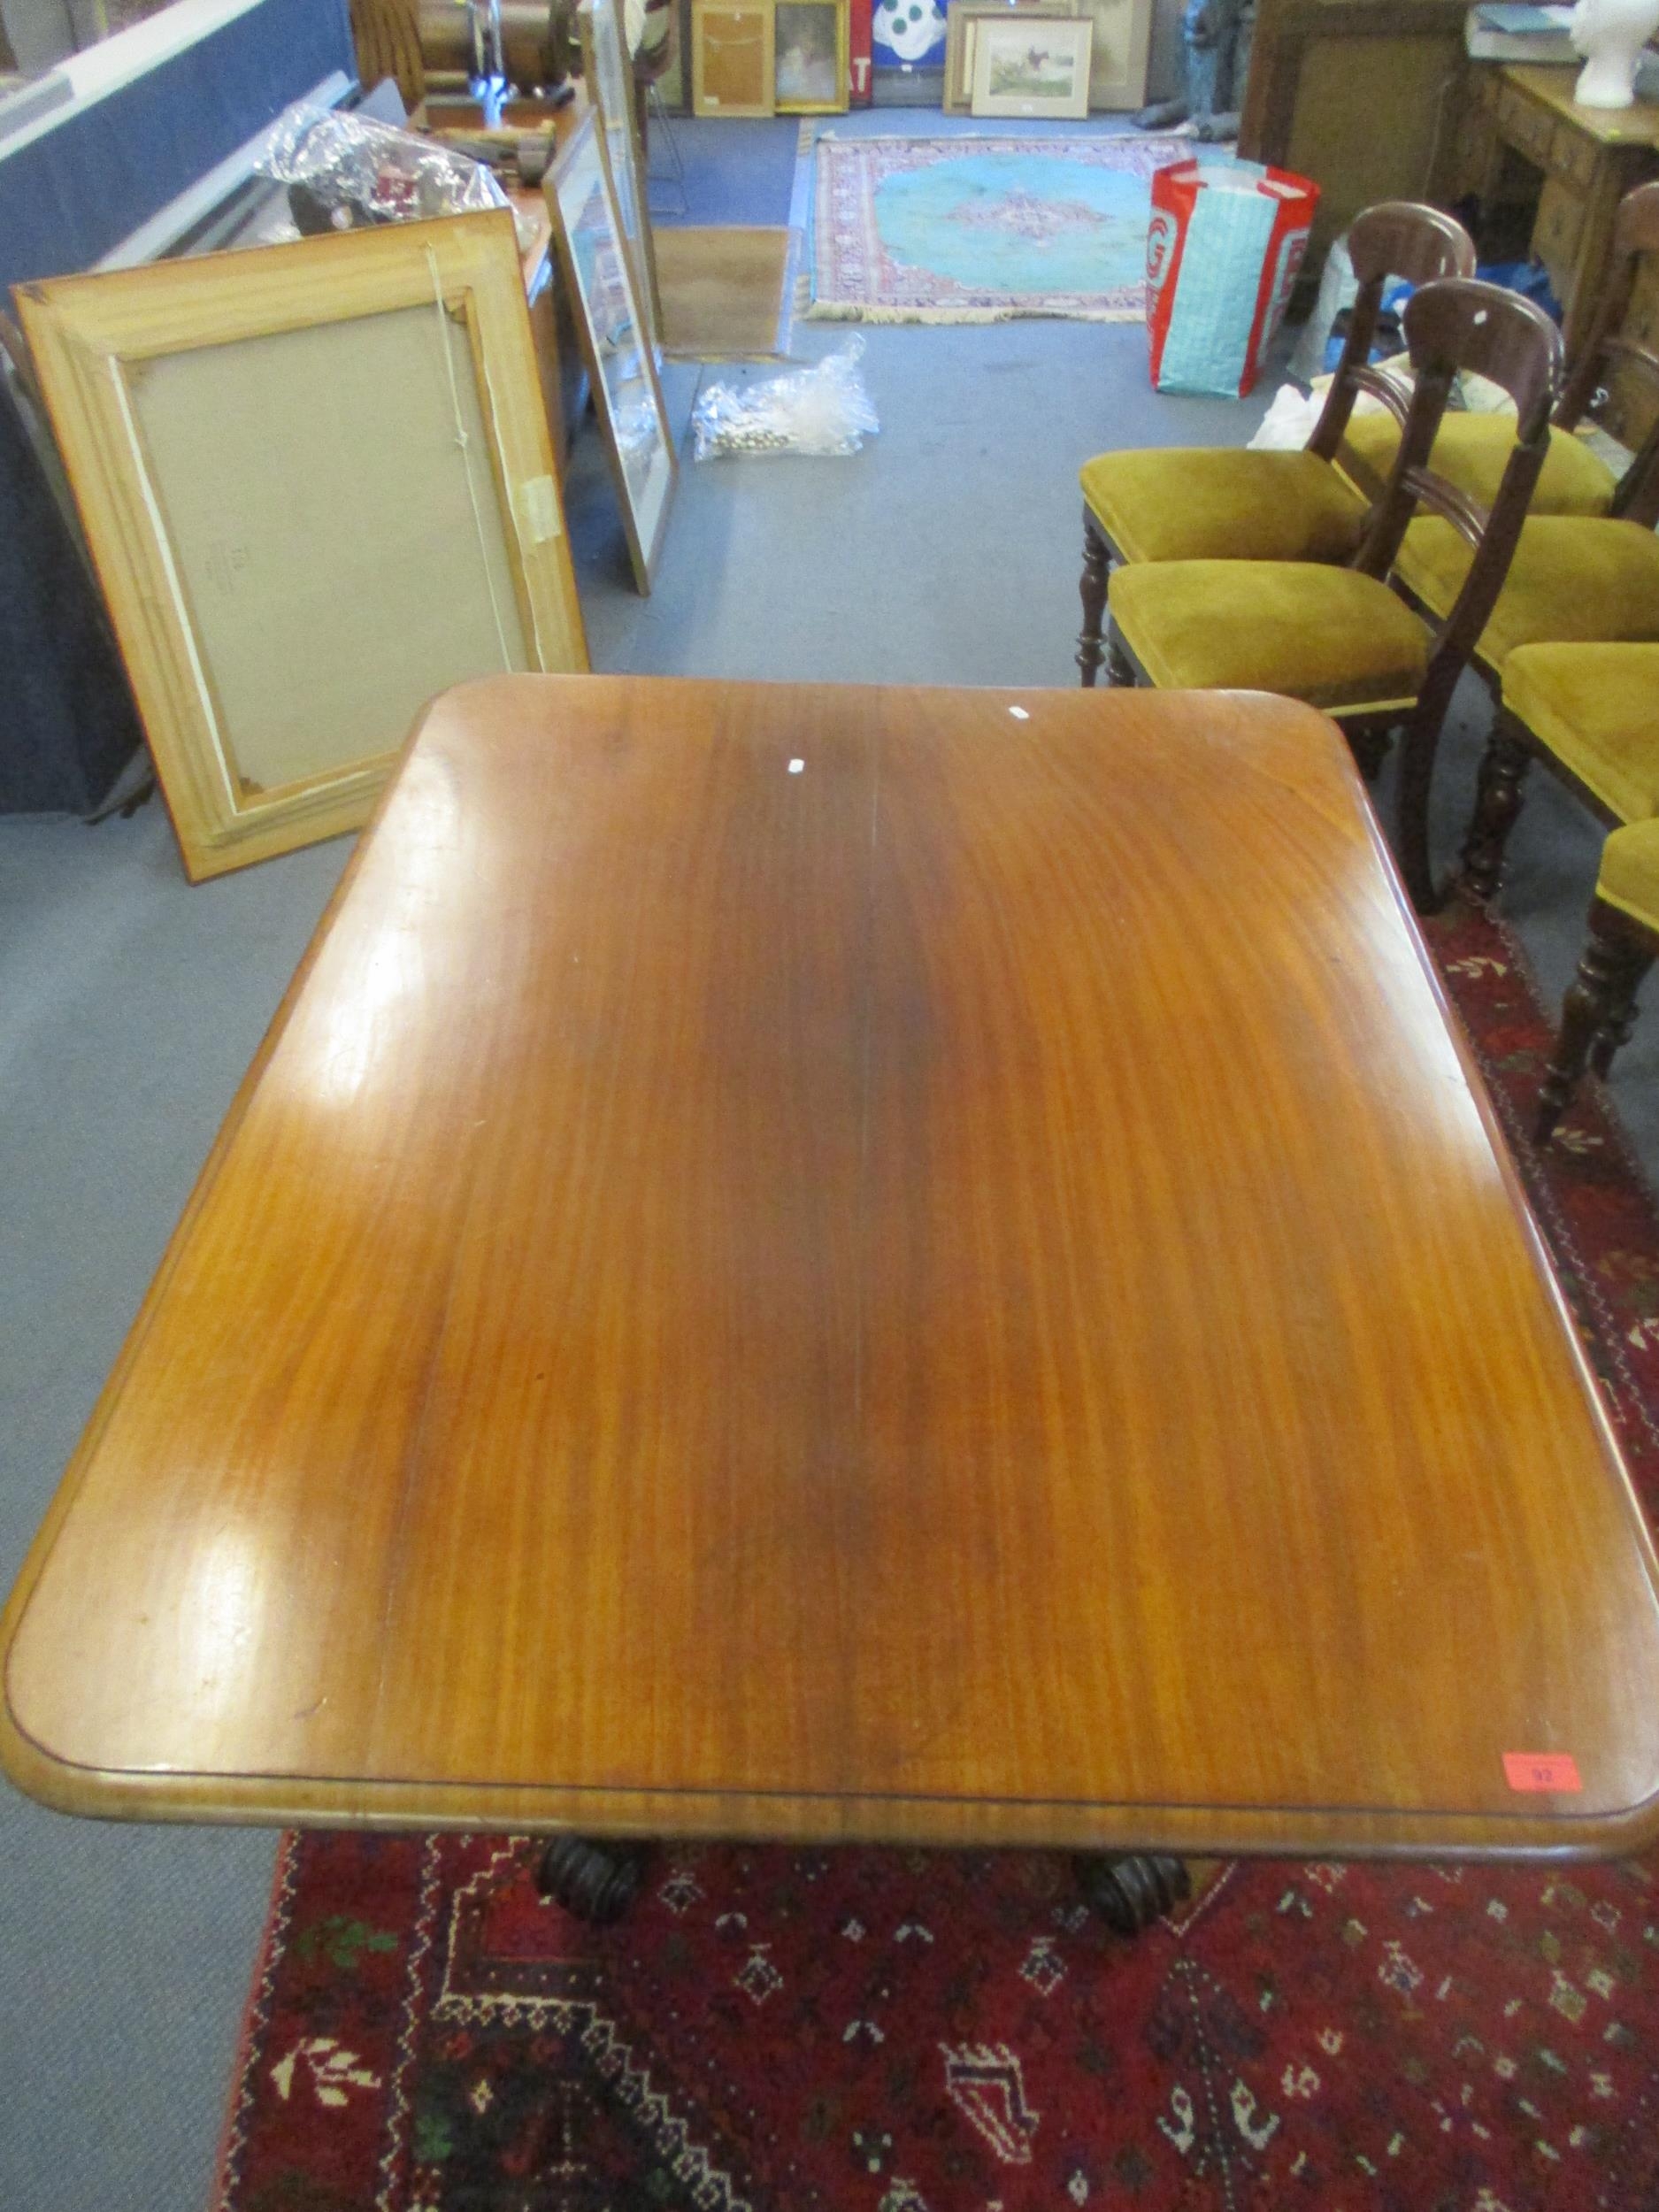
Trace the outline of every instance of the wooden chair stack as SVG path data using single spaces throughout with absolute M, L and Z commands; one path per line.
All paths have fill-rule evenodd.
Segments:
M 1494 692 L 1501 688 L 1505 663 L 1515 650 L 1537 643 L 1659 641 L 1659 431 L 1656 426 L 1621 479 L 1603 471 L 1608 503 L 1602 514 L 1534 511 L 1526 520 L 1503 585 L 1473 652 L 1474 664 Z M 1659 354 L 1618 331 L 1640 256 L 1659 249 L 1659 181 L 1629 194 L 1620 206 L 1616 232 L 1617 271 L 1590 342 L 1563 388 L 1551 451 L 1555 451 L 1562 416 L 1578 419 L 1609 365 L 1616 360 L 1659 382 Z M 1462 588 L 1470 553 L 1443 519 L 1427 517 L 1409 527 L 1396 558 L 1396 580 L 1409 597 L 1434 617 L 1443 617 Z
M 1427 842 L 1428 796 L 1439 734 L 1455 681 L 1489 622 L 1550 444 L 1550 416 L 1561 386 L 1561 338 L 1550 319 L 1522 296 L 1461 275 L 1428 281 L 1408 302 L 1403 321 L 1415 384 L 1409 407 L 1389 388 L 1402 429 L 1389 480 L 1347 563 L 1243 557 L 1127 560 L 1110 575 L 1108 657 L 1112 681 L 1146 681 L 1158 687 L 1262 689 L 1298 698 L 1333 714 L 1363 760 L 1374 759 L 1395 728 L 1403 732 L 1397 802 L 1396 852 L 1414 901 L 1424 910 L 1434 903 Z M 1429 460 L 1455 376 L 1470 370 L 1499 385 L 1515 403 L 1509 456 L 1489 507 L 1434 472 Z M 1469 546 L 1461 583 L 1446 609 L 1420 620 L 1387 582 L 1411 518 L 1420 507 Z M 1356 389 L 1384 382 L 1356 363 L 1347 381 Z M 1087 618 L 1079 661 L 1085 684 L 1092 682 Z M 1089 573 L 1086 565 L 1083 603 L 1089 611 Z
M 1576 433 L 1586 421 L 1609 367 L 1621 360 L 1648 367 L 1655 360 L 1649 350 L 1624 334 L 1624 326 L 1642 257 L 1659 245 L 1659 182 L 1638 188 L 1622 201 L 1616 219 L 1610 271 L 1582 351 L 1571 363 L 1554 415 L 1549 449 L 1532 503 L 1532 514 L 1588 517 L 1622 516 L 1646 473 L 1659 426 L 1623 476 L 1617 475 Z M 1467 411 L 1447 414 L 1431 458 L 1437 472 L 1487 503 L 1494 494 L 1511 437 L 1506 417 Z M 1399 426 L 1387 413 L 1357 416 L 1350 422 L 1336 456 L 1338 467 L 1369 500 L 1380 496 L 1397 448 Z
M 1389 202 L 1362 213 L 1349 231 L 1349 252 L 1359 283 L 1344 349 L 1312 438 L 1303 451 L 1257 451 L 1230 448 L 1128 449 L 1095 456 L 1079 472 L 1084 500 L 1083 622 L 1077 657 L 1084 686 L 1093 686 L 1103 657 L 1102 624 L 1110 570 L 1125 563 L 1202 559 L 1348 562 L 1359 552 L 1373 495 L 1357 490 L 1335 465 L 1357 398 L 1366 391 L 1395 403 L 1398 391 L 1368 365 L 1385 288 L 1391 279 L 1421 284 L 1444 276 L 1473 274 L 1473 243 L 1455 219 L 1424 204 Z

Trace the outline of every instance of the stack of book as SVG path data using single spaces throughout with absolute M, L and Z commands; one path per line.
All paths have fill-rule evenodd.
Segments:
M 1530 4 L 1530 0 L 1484 0 L 1465 17 L 1465 42 L 1468 53 L 1474 59 L 1568 65 L 1582 60 L 1570 43 L 1569 28 L 1574 11 L 1571 5 Z

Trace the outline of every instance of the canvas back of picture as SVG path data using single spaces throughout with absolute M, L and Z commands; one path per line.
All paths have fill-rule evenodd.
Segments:
M 504 208 L 42 281 L 14 295 L 188 873 L 196 880 L 364 824 L 419 709 L 438 691 L 474 678 L 526 670 L 581 670 L 588 661 L 512 218 Z
M 239 801 L 396 749 L 426 700 L 461 678 L 534 668 L 508 559 L 465 331 L 434 307 L 408 307 L 352 323 L 298 329 L 160 357 L 128 372 L 135 428 L 211 696 L 222 760 Z
M 1088 106 L 1103 111 L 1137 110 L 1145 103 L 1153 9 L 1151 0 L 1084 0 L 1077 12 L 1090 18 L 1093 27 L 1089 66 Z

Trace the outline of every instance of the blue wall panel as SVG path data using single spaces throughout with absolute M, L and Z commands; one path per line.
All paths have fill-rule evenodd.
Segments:
M 357 73 L 345 0 L 261 0 L 261 4 L 0 161 L 0 286 L 85 269 L 333 72 Z

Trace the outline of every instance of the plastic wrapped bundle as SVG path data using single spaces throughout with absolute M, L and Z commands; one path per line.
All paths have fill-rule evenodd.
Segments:
M 742 387 L 718 383 L 708 388 L 697 399 L 692 416 L 695 459 L 748 453 L 839 457 L 858 452 L 865 436 L 879 432 L 879 420 L 857 364 L 864 349 L 863 340 L 856 337 L 818 364 Z
M 393 127 L 303 101 L 287 109 L 273 127 L 258 164 L 263 172 L 288 187 L 290 211 L 302 234 L 438 217 L 511 205 L 499 184 L 485 165 Z

